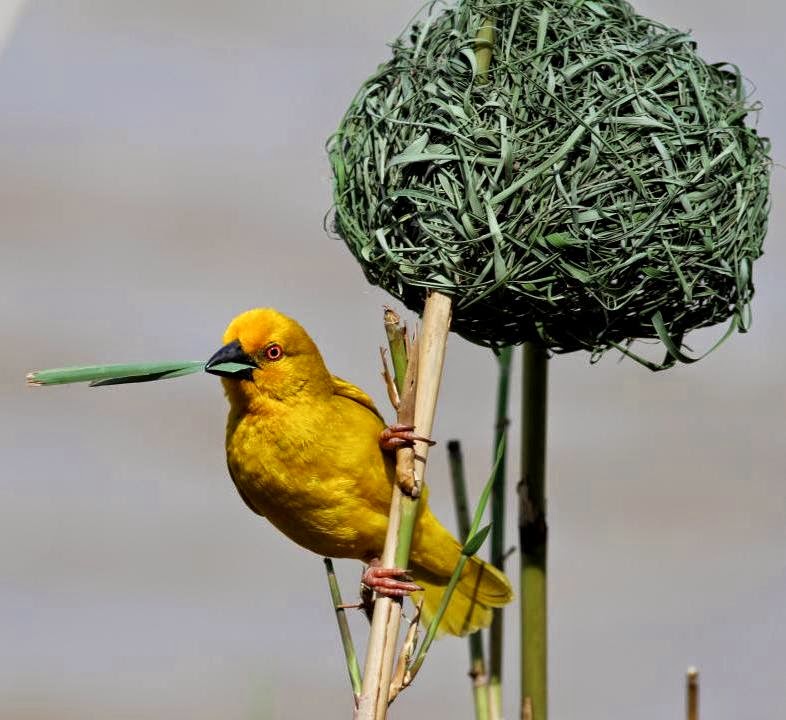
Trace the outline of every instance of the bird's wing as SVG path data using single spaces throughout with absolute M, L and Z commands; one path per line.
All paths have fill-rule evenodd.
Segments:
M 332 376 L 335 394 L 349 399 L 363 406 L 369 410 L 381 420 L 385 421 L 381 414 L 376 408 L 372 399 L 364 392 L 356 386 L 336 376 Z

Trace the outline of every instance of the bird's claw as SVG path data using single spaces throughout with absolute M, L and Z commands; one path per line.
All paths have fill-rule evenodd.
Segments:
M 431 446 L 435 444 L 435 440 L 414 434 L 414 425 L 395 424 L 385 428 L 380 435 L 379 443 L 381 448 L 386 451 L 394 451 L 402 447 L 412 446 L 417 441 L 423 442 Z
M 361 581 L 363 585 L 375 591 L 378 595 L 382 595 L 387 597 L 398 598 L 407 596 L 412 592 L 423 590 L 421 586 L 411 581 L 406 570 L 399 568 L 382 568 L 377 561 L 366 568 Z

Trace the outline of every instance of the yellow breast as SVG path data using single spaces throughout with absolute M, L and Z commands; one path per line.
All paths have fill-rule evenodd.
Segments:
M 264 516 L 295 542 L 322 555 L 367 559 L 380 553 L 383 546 L 391 488 L 392 468 L 379 449 L 378 439 L 383 423 L 372 412 L 348 399 L 336 395 L 330 402 L 305 404 L 293 403 L 277 408 L 275 413 L 230 413 L 227 431 L 227 455 L 230 472 L 241 495 L 252 510 Z

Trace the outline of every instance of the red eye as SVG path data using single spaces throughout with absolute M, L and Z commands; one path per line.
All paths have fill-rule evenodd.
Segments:
M 275 361 L 280 360 L 283 356 L 283 351 L 282 347 L 278 344 L 272 344 L 265 348 L 264 353 L 265 358 L 270 361 Z

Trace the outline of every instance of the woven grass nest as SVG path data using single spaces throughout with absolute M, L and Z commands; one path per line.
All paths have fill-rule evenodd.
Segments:
M 473 342 L 494 347 L 535 339 L 557 353 L 584 349 L 596 356 L 613 346 L 625 349 L 633 339 L 658 337 L 678 356 L 685 332 L 731 319 L 731 328 L 747 329 L 752 292 L 751 263 L 760 256 L 766 227 L 770 162 L 768 142 L 744 123 L 751 109 L 737 67 L 707 64 L 697 56 L 691 36 L 640 16 L 623 0 L 518 0 L 511 2 L 468 2 L 427 14 L 393 44 L 393 57 L 362 85 L 328 146 L 334 174 L 335 227 L 369 278 L 418 312 L 430 287 L 454 298 L 453 329 Z M 483 48 L 492 50 L 487 74 L 478 64 Z M 483 41 L 483 26 L 494 27 L 493 41 Z

